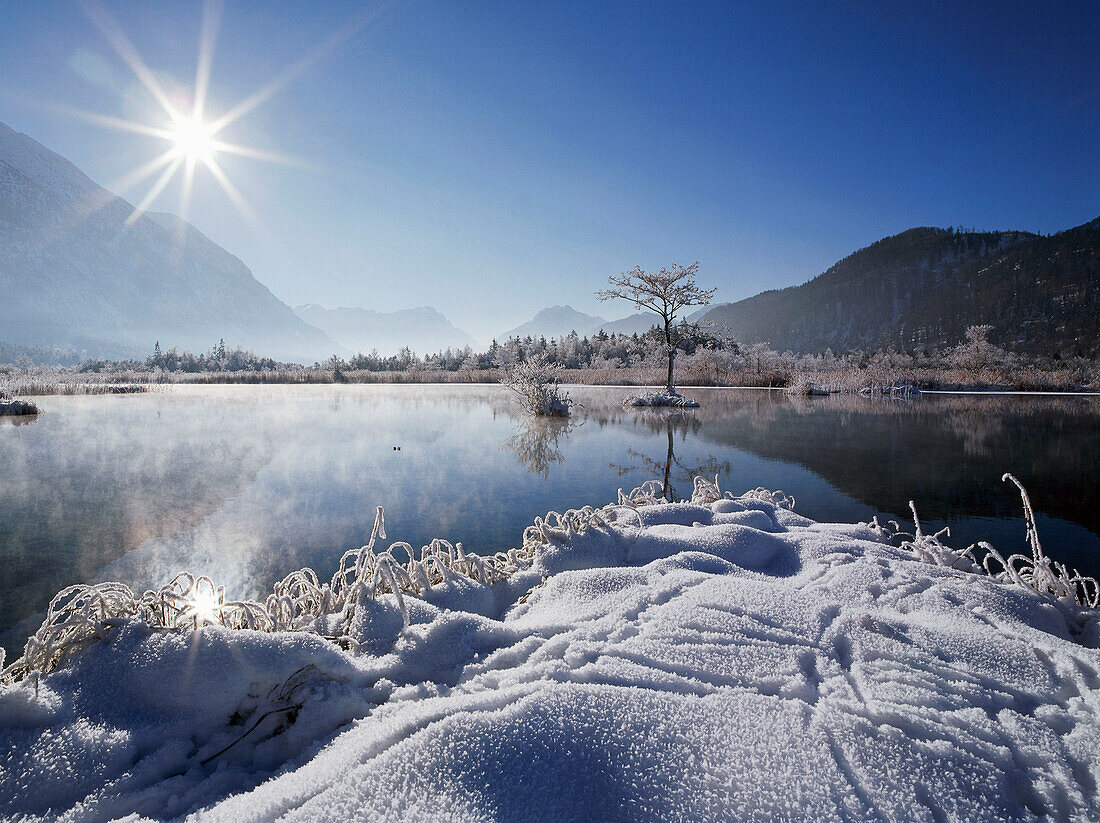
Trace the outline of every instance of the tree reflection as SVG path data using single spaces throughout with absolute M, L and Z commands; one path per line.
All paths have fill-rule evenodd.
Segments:
M 675 455 L 675 433 L 679 433 L 683 441 L 688 433 L 696 434 L 701 426 L 693 413 L 680 411 L 648 411 L 640 413 L 646 423 L 655 431 L 664 430 L 667 437 L 667 452 L 662 460 L 656 460 L 637 450 L 628 449 L 627 454 L 635 463 L 631 465 L 608 464 L 620 477 L 632 471 L 640 470 L 652 476 L 661 478 L 664 498 L 671 501 L 683 498 L 676 491 L 673 483 L 692 484 L 695 476 L 712 477 L 716 475 L 729 476 L 731 468 L 729 460 L 720 460 L 711 454 L 697 464 L 688 465 Z
M 531 472 L 544 478 L 548 478 L 551 465 L 564 462 L 564 456 L 559 444 L 579 425 L 568 418 L 534 417 L 524 421 L 518 431 L 502 444 L 502 448 L 512 452 L 517 462 Z
M 25 415 L 0 415 L 0 425 L 23 426 L 34 424 L 38 421 L 40 414 L 27 414 Z

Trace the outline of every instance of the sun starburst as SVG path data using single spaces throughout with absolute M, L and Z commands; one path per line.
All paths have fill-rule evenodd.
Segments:
M 199 160 L 206 161 L 213 157 L 216 150 L 216 142 L 210 125 L 194 115 L 175 124 L 171 130 L 171 139 L 174 144 L 174 151 L 192 163 Z
M 264 86 L 216 118 L 208 117 L 207 102 L 211 81 L 214 48 L 222 12 L 221 0 L 206 0 L 203 5 L 195 81 L 190 93 L 170 94 L 99 0 L 78 0 L 85 14 L 104 36 L 168 120 L 157 125 L 86 111 L 67 110 L 73 114 L 101 126 L 158 138 L 168 143 L 166 150 L 114 183 L 111 188 L 123 191 L 131 189 L 160 173 L 127 220 L 127 225 L 135 222 L 177 176 L 181 175 L 178 215 L 185 220 L 189 215 L 195 175 L 201 169 L 210 175 L 245 219 L 256 229 L 263 230 L 254 211 L 231 181 L 217 159 L 219 154 L 230 154 L 267 162 L 306 166 L 301 160 L 275 151 L 259 149 L 228 142 L 219 136 L 228 126 L 268 100 L 320 59 L 357 33 L 393 4 L 383 6 L 349 21 L 308 53 L 287 67 Z

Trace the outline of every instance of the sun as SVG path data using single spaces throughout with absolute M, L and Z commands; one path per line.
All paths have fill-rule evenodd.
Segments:
M 191 163 L 199 161 L 208 162 L 213 159 L 217 146 L 212 125 L 203 121 L 199 116 L 193 115 L 174 124 L 169 130 L 168 138 L 174 145 L 175 153 Z
M 224 129 L 267 101 L 316 62 L 350 39 L 386 10 L 388 5 L 370 9 L 352 18 L 304 56 L 293 62 L 257 91 L 214 119 L 207 119 L 207 103 L 215 41 L 222 11 L 222 0 L 203 0 L 195 83 L 189 95 L 183 88 L 172 94 L 143 60 L 116 22 L 98 0 L 78 0 L 82 10 L 128 66 L 160 110 L 161 126 L 88 111 L 66 110 L 72 114 L 99 125 L 157 138 L 167 143 L 166 150 L 113 183 L 110 189 L 125 192 L 159 172 L 159 176 L 125 222 L 132 226 L 179 173 L 182 179 L 178 216 L 187 220 L 196 172 L 209 173 L 244 218 L 263 235 L 267 233 L 254 212 L 230 180 L 218 160 L 225 154 L 288 165 L 310 167 L 297 159 L 278 152 L 242 146 L 224 139 Z M 183 240 L 182 228 L 178 240 Z

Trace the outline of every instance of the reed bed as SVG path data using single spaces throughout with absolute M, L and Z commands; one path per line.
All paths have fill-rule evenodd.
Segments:
M 17 372 L 5 375 L 0 374 L 0 395 L 19 397 L 62 395 L 95 395 L 141 393 L 154 390 L 158 384 L 151 373 L 136 372 L 86 373 L 66 371 L 33 370 L 25 372 Z
M 912 395 L 921 390 L 997 390 L 1050 392 L 1073 391 L 1100 391 L 1100 364 L 1084 360 L 1060 366 L 1049 363 L 1017 362 L 1009 364 L 966 366 L 923 360 L 901 355 L 871 357 L 865 362 L 853 355 L 831 358 L 766 351 L 753 356 L 702 350 L 677 358 L 676 379 L 678 386 L 787 388 L 793 394 L 829 394 Z M 342 365 L 338 371 L 328 366 L 297 366 L 282 363 L 278 368 L 215 371 L 170 371 L 157 368 L 130 368 L 89 371 L 63 367 L 0 368 L 0 389 L 16 395 L 83 394 L 110 393 L 109 386 L 152 386 L 164 384 L 420 384 L 424 383 L 487 384 L 505 382 L 508 371 L 502 367 L 450 369 L 415 363 L 402 370 L 375 371 Z M 564 384 L 652 387 L 665 384 L 665 369 L 643 363 L 628 365 L 599 361 L 593 366 L 575 367 L 562 363 L 558 381 Z

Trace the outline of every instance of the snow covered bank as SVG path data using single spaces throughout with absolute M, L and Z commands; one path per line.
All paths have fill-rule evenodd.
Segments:
M 614 507 L 570 513 L 530 528 L 507 573 L 491 583 L 452 566 L 413 593 L 390 565 L 394 594 L 374 572 L 344 579 L 377 582 L 313 627 L 330 634 L 345 617 L 353 654 L 311 632 L 261 632 L 212 627 L 160 632 L 135 617 L 102 627 L 104 636 L 45 676 L 32 675 L 0 692 L 0 818 L 103 820 L 129 815 L 226 821 L 379 819 L 524 820 L 1007 820 L 1100 818 L 1100 625 L 1096 613 L 1026 587 L 959 570 L 963 562 L 934 537 L 915 533 L 905 549 L 888 544 L 889 531 L 873 525 L 816 524 L 796 514 L 763 489 L 733 500 L 700 483 L 693 502 L 661 504 L 644 488 Z M 366 569 L 373 554 L 360 551 L 342 566 Z M 1010 559 L 1023 582 L 1030 572 Z
M 673 391 L 648 392 L 627 398 L 624 402 L 623 406 L 644 407 L 676 407 L 695 408 L 699 406 L 698 402 Z

